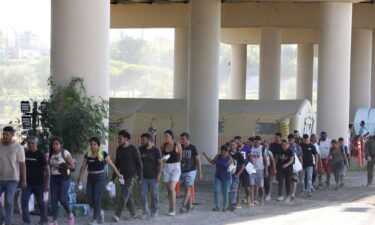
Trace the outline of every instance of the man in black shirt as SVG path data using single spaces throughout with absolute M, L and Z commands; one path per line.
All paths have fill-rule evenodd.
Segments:
M 22 210 L 22 215 L 24 224 L 31 224 L 28 205 L 29 205 L 30 196 L 34 193 L 40 212 L 40 220 L 39 224 L 43 225 L 48 223 L 46 205 L 44 201 L 44 192 L 48 192 L 50 188 L 49 184 L 50 170 L 46 158 L 45 154 L 37 148 L 38 141 L 37 137 L 28 137 L 27 142 L 27 150 L 25 153 L 26 169 L 26 173 L 27 187 L 22 190 L 21 202 Z
M 314 145 L 310 143 L 309 135 L 304 133 L 303 137 L 303 141 L 300 146 L 301 146 L 303 155 L 303 167 L 305 175 L 307 182 L 306 188 L 306 192 L 309 197 L 311 197 L 312 193 L 312 178 L 314 167 L 314 162 L 316 162 L 317 158 L 317 153 L 316 149 Z
M 198 171 L 198 176 L 199 180 L 202 180 L 202 176 L 201 163 L 199 155 L 197 150 L 195 146 L 190 143 L 190 136 L 186 131 L 180 135 L 180 140 L 182 148 L 181 170 L 181 174 L 180 179 L 181 185 L 184 185 L 185 193 L 185 197 L 179 210 L 182 213 L 190 211 L 192 209 L 193 205 L 192 197 L 191 188 L 194 184 L 194 180 Z
M 230 150 L 229 154 L 232 158 L 236 167 L 235 171 L 232 175 L 232 184 L 230 188 L 229 195 L 230 210 L 232 211 L 236 209 L 239 205 L 237 201 L 238 200 L 237 198 L 238 190 L 240 182 L 239 183 L 239 178 L 245 167 L 245 160 L 243 156 L 240 152 L 237 151 L 237 144 L 233 139 L 230 143 Z
M 283 195 L 283 186 L 285 182 L 286 196 L 285 202 L 289 202 L 290 200 L 291 188 L 291 180 L 293 173 L 294 154 L 293 149 L 289 147 L 289 144 L 287 140 L 282 140 L 282 148 L 283 148 L 282 152 L 278 155 L 276 159 L 277 163 L 276 165 L 277 169 L 278 191 L 278 196 L 277 201 L 282 201 L 284 200 Z
M 118 134 L 118 140 L 119 146 L 116 151 L 115 164 L 119 171 L 124 177 L 124 183 L 121 187 L 121 199 L 120 204 L 117 208 L 115 214 L 112 218 L 114 222 L 119 222 L 121 215 L 123 209 L 126 205 L 133 219 L 136 215 L 133 198 L 132 196 L 133 188 L 135 181 L 135 176 L 138 175 L 138 184 L 141 185 L 143 178 L 143 167 L 141 158 L 140 154 L 138 150 L 135 146 L 130 143 L 131 135 L 126 130 L 121 130 Z M 117 176 L 114 172 L 112 179 L 113 182 Z
M 280 133 L 275 133 L 274 140 L 275 141 L 271 143 L 269 147 L 269 149 L 272 153 L 275 158 L 277 158 L 277 157 L 283 150 L 281 142 L 282 136 L 282 134 Z
M 141 196 L 142 200 L 143 212 L 142 219 L 146 219 L 150 216 L 152 217 L 156 217 L 158 213 L 159 203 L 159 197 L 158 184 L 160 180 L 161 174 L 161 169 L 162 163 L 160 150 L 153 146 L 152 141 L 152 137 L 149 133 L 145 133 L 141 135 L 141 145 L 139 148 L 143 166 L 143 181 L 141 187 Z M 150 215 L 148 204 L 148 199 L 149 191 L 151 196 L 151 213 Z

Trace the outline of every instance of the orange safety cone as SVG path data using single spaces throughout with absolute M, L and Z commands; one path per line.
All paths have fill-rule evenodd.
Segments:
M 360 140 L 358 140 L 357 145 L 358 153 L 357 151 L 358 156 L 357 154 L 358 160 L 358 168 L 362 168 L 363 164 L 362 159 L 362 141 Z
M 195 202 L 195 188 L 194 183 L 191 188 L 192 202 L 193 205 Z

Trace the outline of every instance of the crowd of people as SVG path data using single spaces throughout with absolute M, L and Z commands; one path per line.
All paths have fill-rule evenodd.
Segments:
M 329 188 L 332 172 L 336 190 L 344 186 L 344 178 L 350 162 L 350 151 L 343 138 L 331 140 L 325 131 L 320 133 L 320 137 L 314 134 L 301 136 L 297 130 L 284 139 L 280 133 L 274 134 L 274 141 L 269 144 L 259 136 L 251 137 L 244 142 L 241 137 L 236 136 L 226 144 L 220 147 L 220 152 L 212 157 L 202 151 L 204 158 L 216 168 L 214 178 L 213 191 L 215 204 L 212 211 L 233 211 L 245 205 L 252 207 L 272 200 L 271 194 L 273 176 L 278 181 L 277 201 L 287 203 L 295 199 L 297 191 L 310 198 L 316 190 L 324 187 L 323 177 L 325 174 L 325 185 Z M 84 157 L 77 180 L 78 185 L 82 183 L 84 171 L 88 170 L 86 190 L 87 199 L 93 210 L 93 219 L 90 225 L 104 222 L 104 214 L 101 204 L 107 181 L 107 171 L 109 167 L 113 172 L 111 184 L 118 179 L 121 188 L 118 205 L 112 218 L 114 222 L 119 222 L 124 208 L 128 209 L 132 218 L 137 216 L 132 192 L 138 186 L 140 190 L 143 212 L 140 218 L 146 219 L 158 216 L 159 208 L 159 185 L 162 177 L 168 192 L 169 211 L 166 215 L 175 216 L 176 212 L 187 213 L 193 210 L 192 188 L 196 179 L 203 180 L 200 155 L 198 150 L 190 141 L 190 135 L 186 132 L 181 133 L 177 142 L 172 130 L 164 131 L 164 142 L 160 147 L 156 146 L 150 133 L 141 134 L 141 144 L 138 148 L 131 143 L 131 134 L 123 129 L 118 134 L 118 145 L 114 162 L 110 158 L 109 154 L 101 148 L 101 141 L 95 136 L 88 141 L 89 148 Z M 75 167 L 73 158 L 69 151 L 64 149 L 62 138 L 52 137 L 49 154 L 45 154 L 38 149 L 38 138 L 31 136 L 27 138 L 27 151 L 14 140 L 15 130 L 9 126 L 4 128 L 0 145 L 0 195 L 5 192 L 4 211 L 0 203 L 0 224 L 13 225 L 13 201 L 16 188 L 20 185 L 22 189 L 22 218 L 25 225 L 31 225 L 28 206 L 30 196 L 34 194 L 40 213 L 40 225 L 48 224 L 57 225 L 59 205 L 63 207 L 68 216 L 68 225 L 74 225 L 74 218 L 71 207 L 68 202 L 68 191 L 71 181 L 71 174 Z M 368 185 L 372 184 L 372 171 L 375 163 L 375 136 L 369 136 L 366 146 L 366 154 L 368 174 Z M 176 183 L 182 184 L 185 196 L 178 207 L 176 203 Z M 51 192 L 51 209 L 52 219 L 48 221 L 46 204 L 44 197 L 45 192 Z M 244 190 L 245 198 L 241 199 L 240 190 Z M 149 208 L 149 198 L 151 203 Z

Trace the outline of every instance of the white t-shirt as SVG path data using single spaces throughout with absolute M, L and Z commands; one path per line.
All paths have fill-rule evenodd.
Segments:
M 264 170 L 264 165 L 262 149 L 263 149 L 263 146 L 258 146 L 260 147 L 252 147 L 251 151 L 251 155 L 253 162 L 253 164 L 256 170 Z
M 367 134 L 369 133 L 366 127 L 361 127 L 359 131 L 359 135 L 362 137 Z
M 63 159 L 62 155 L 62 151 L 59 152 L 61 153 L 55 154 L 57 155 L 53 154 L 52 155 L 50 158 L 50 163 L 52 166 L 51 171 L 51 175 L 61 175 L 61 174 L 56 166 L 53 165 L 59 165 L 63 163 L 66 163 L 66 160 Z M 70 155 L 69 151 L 65 150 L 64 151 L 64 155 L 65 159 L 68 157 L 66 156 L 70 156 Z M 68 175 L 70 172 L 70 170 L 68 170 Z
M 327 138 L 325 141 L 321 140 L 320 139 L 319 145 L 320 155 L 322 159 L 326 159 L 328 158 L 331 147 L 331 140 Z
M 5 181 L 5 180 L 10 181 L 19 181 L 20 177 L 19 163 L 21 162 L 25 162 L 25 153 L 23 148 L 20 144 L 16 143 L 13 143 L 9 145 L 3 145 L 0 141 L 0 180 Z
M 317 154 L 320 155 L 320 149 L 318 144 L 316 143 L 312 144 L 315 146 Z M 313 157 L 313 164 L 316 165 L 315 161 L 315 157 Z

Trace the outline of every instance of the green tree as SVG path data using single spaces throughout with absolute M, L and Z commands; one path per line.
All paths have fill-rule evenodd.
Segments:
M 86 150 L 90 138 L 94 136 L 98 137 L 104 142 L 107 138 L 109 131 L 108 126 L 103 123 L 104 120 L 108 120 L 108 113 L 109 105 L 108 101 L 95 99 L 86 95 L 86 91 L 84 87 L 83 79 L 79 78 L 73 78 L 66 87 L 57 86 L 52 83 L 50 83 L 52 90 L 52 94 L 48 102 L 49 106 L 47 115 L 44 116 L 50 128 L 51 133 L 56 136 L 61 136 L 64 140 L 64 147 L 69 150 L 75 153 L 81 153 Z
M 125 35 L 121 35 L 119 40 L 113 42 L 111 45 L 110 55 L 111 59 L 122 61 L 132 64 L 137 64 L 141 62 L 143 48 L 144 48 L 146 43 L 144 40 L 138 39 Z

